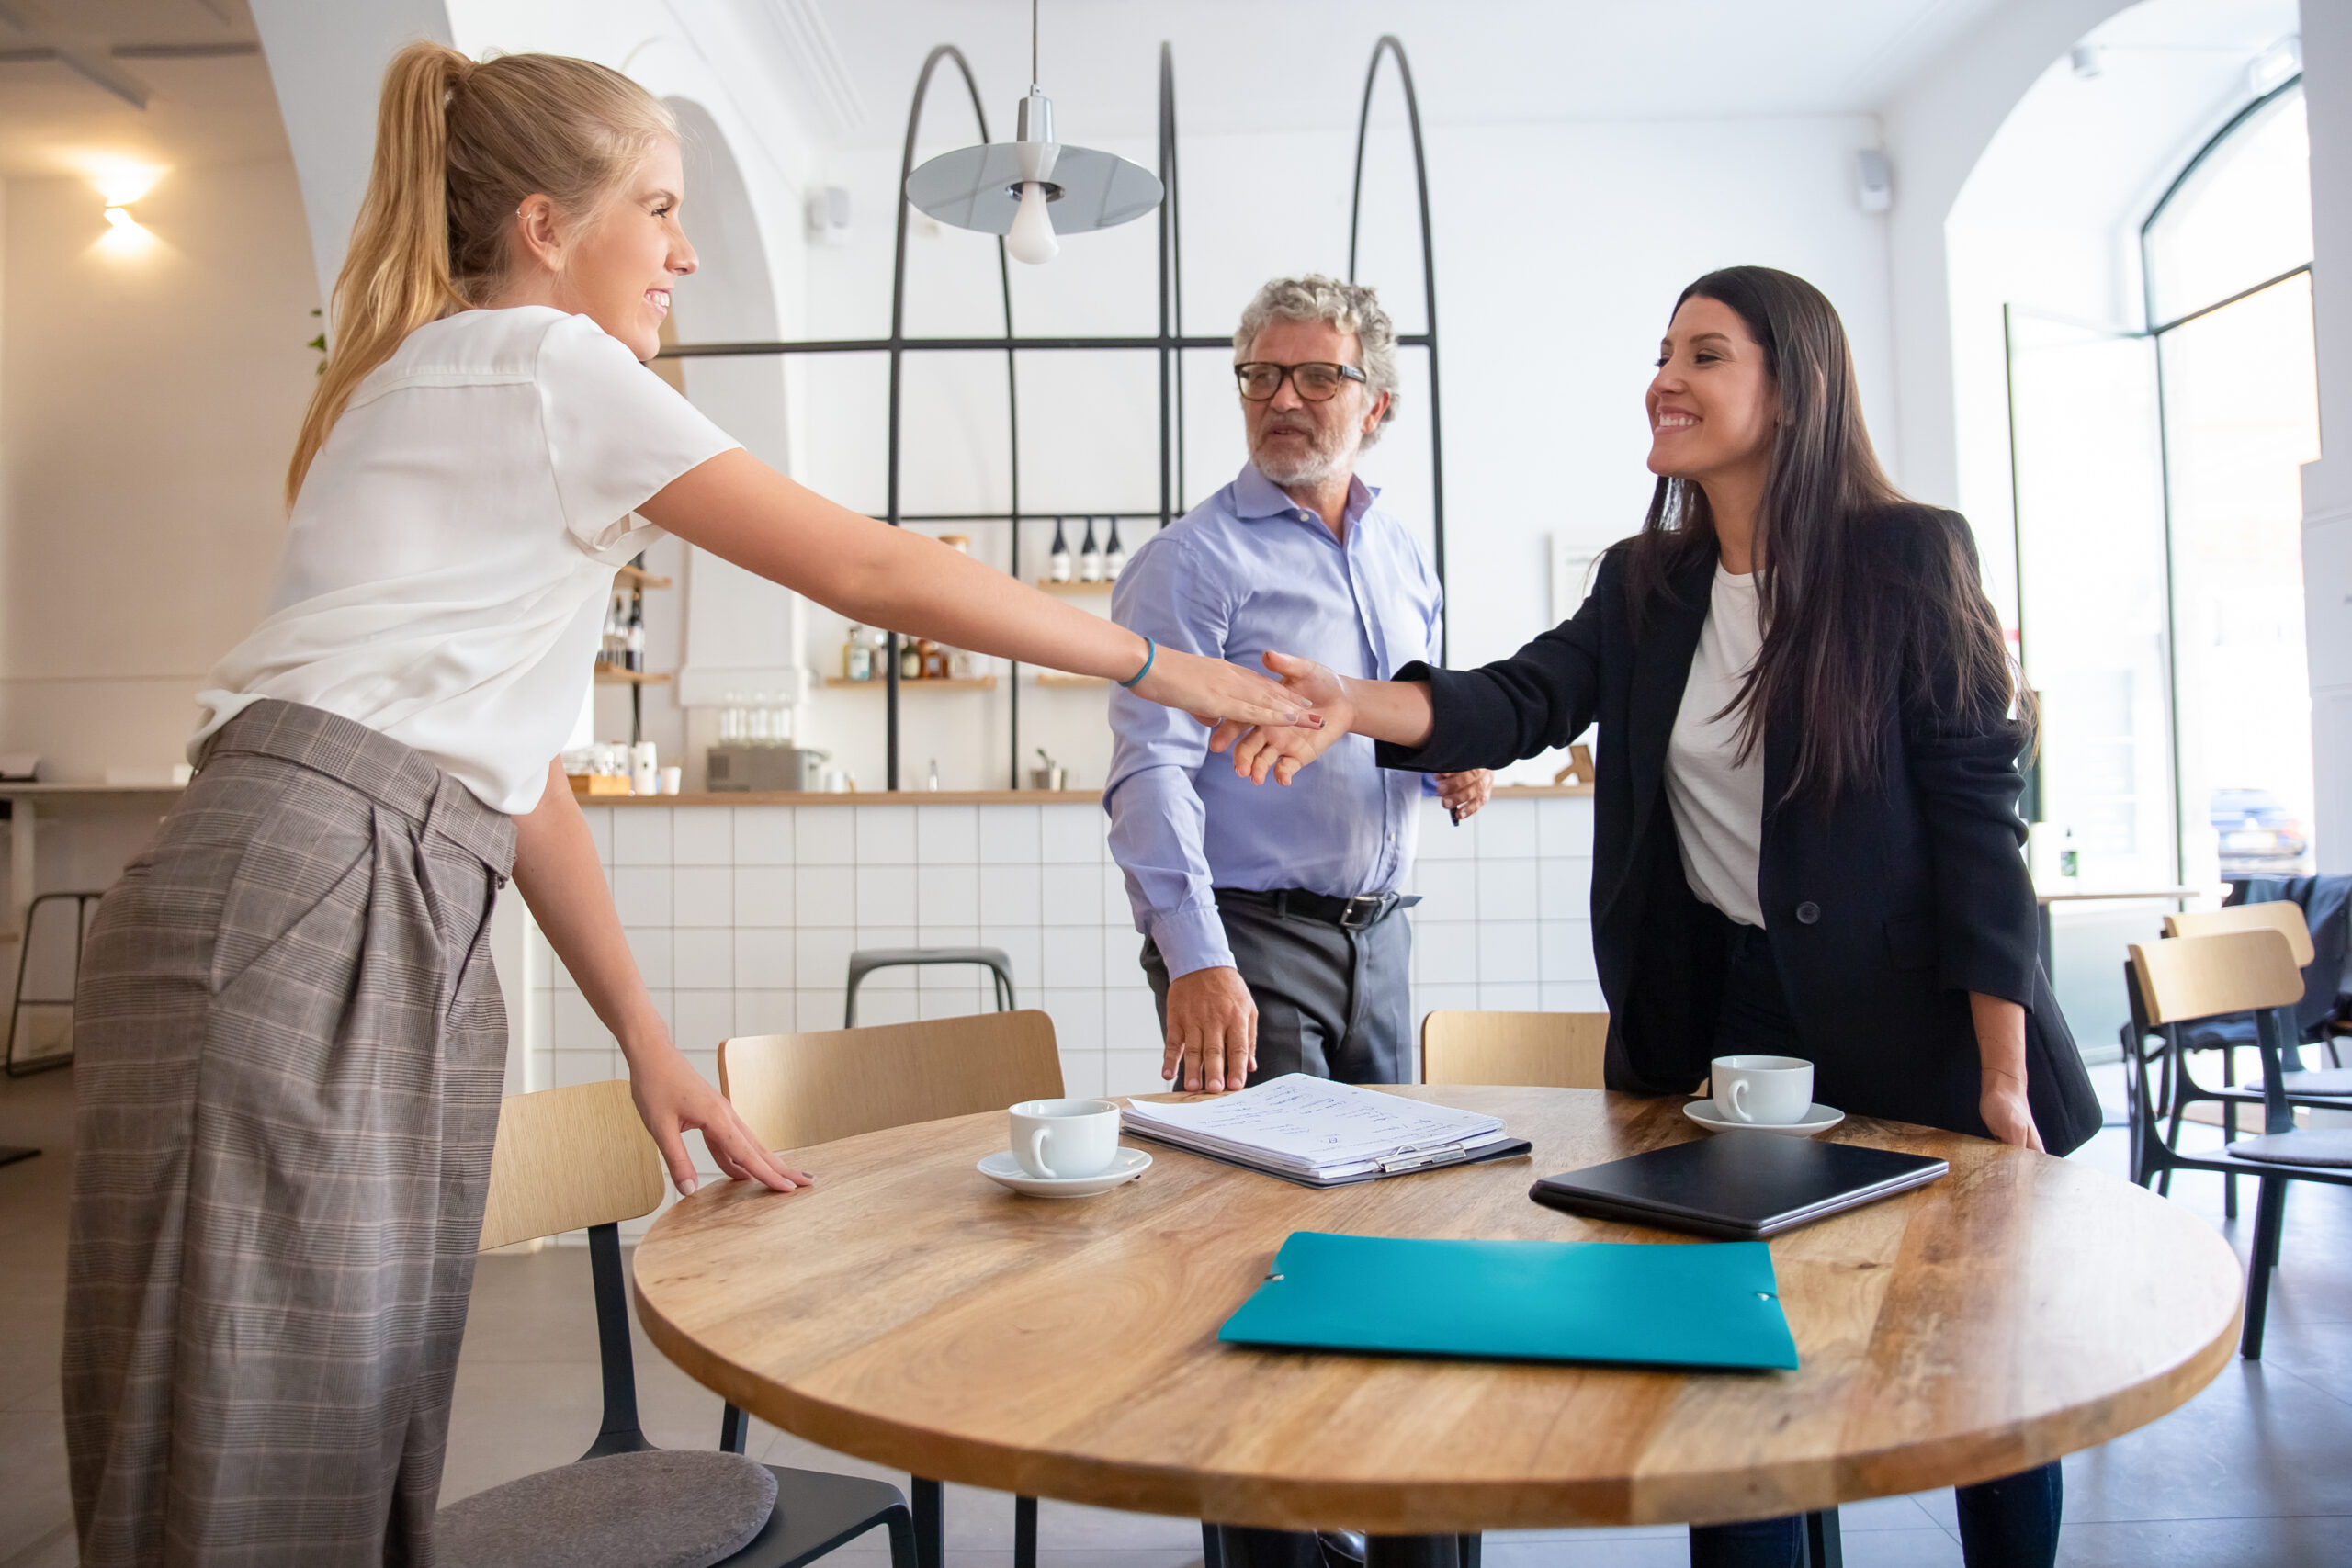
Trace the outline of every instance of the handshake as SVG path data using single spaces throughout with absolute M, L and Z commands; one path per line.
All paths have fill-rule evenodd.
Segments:
M 1319 724 L 1263 727 L 1228 718 L 1216 722 L 1208 744 L 1211 752 L 1231 751 L 1236 773 L 1262 785 L 1269 778 L 1284 786 L 1346 734 L 1355 733 L 1410 746 L 1423 743 L 1430 731 L 1432 716 L 1426 684 L 1416 682 L 1372 682 L 1342 678 L 1315 660 L 1268 651 L 1263 662 L 1289 693 L 1307 705 Z M 1457 824 L 1481 807 L 1491 795 L 1492 773 L 1483 769 L 1436 775 L 1439 797 Z

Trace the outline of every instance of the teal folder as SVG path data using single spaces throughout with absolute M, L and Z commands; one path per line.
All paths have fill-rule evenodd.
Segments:
M 1780 1303 L 1769 1247 L 1765 1243 L 1647 1244 L 1418 1240 L 1296 1232 L 1282 1245 L 1268 1278 L 1219 1331 L 1223 1342 L 1265 1347 L 1476 1359 L 1616 1363 L 1718 1369 L 1797 1369 L 1797 1353 Z

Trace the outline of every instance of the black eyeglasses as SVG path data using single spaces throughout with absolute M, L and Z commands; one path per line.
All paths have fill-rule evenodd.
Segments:
M 1285 365 L 1270 362 L 1244 362 L 1234 367 L 1241 397 L 1255 401 L 1272 400 L 1286 378 L 1303 400 L 1318 402 L 1331 399 L 1347 381 L 1367 382 L 1364 371 L 1345 364 L 1317 362 Z

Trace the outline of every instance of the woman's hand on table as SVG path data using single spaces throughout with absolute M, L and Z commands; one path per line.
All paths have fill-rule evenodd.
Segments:
M 2026 1015 L 2022 1005 L 1990 994 L 1970 993 L 1972 1020 L 1978 1042 L 1980 1060 L 1980 1114 L 1994 1139 L 2017 1146 L 2043 1152 L 2043 1145 L 2034 1121 L 2027 1092 Z
M 1980 1112 L 1992 1136 L 2003 1143 L 2041 1152 L 2044 1147 L 2032 1116 L 2024 1081 L 2002 1070 L 1981 1074 Z
M 783 1193 L 814 1183 L 812 1176 L 782 1163 L 763 1146 L 729 1101 L 695 1070 L 674 1047 L 642 1053 L 643 1060 L 631 1073 L 632 1097 L 680 1195 L 692 1195 L 699 1185 L 683 1137 L 687 1130 L 699 1130 L 719 1170 L 733 1179 L 756 1181 Z

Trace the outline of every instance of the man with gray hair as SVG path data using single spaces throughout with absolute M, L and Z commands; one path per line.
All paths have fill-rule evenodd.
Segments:
M 1460 820 L 1486 802 L 1492 780 L 1485 771 L 1425 780 L 1376 767 L 1370 741 L 1347 736 L 1286 788 L 1259 789 L 1206 751 L 1209 731 L 1189 717 L 1114 691 L 1110 709 L 1116 742 L 1105 799 L 1112 852 L 1123 869 L 1166 1036 L 1162 1077 L 1214 1093 L 1295 1070 L 1355 1083 L 1398 1083 L 1410 1073 L 1409 928 L 1396 916 L 1416 845 L 1419 798 L 1430 786 Z M 1269 649 L 1293 652 L 1363 679 L 1386 679 L 1409 660 L 1438 659 L 1439 585 L 1419 544 L 1353 473 L 1357 457 L 1395 413 L 1396 332 L 1371 288 L 1311 275 L 1269 281 L 1248 307 L 1235 339 L 1237 378 L 1251 459 L 1236 479 L 1141 547 L 1116 581 L 1113 618 L 1164 645 L 1257 668 Z

